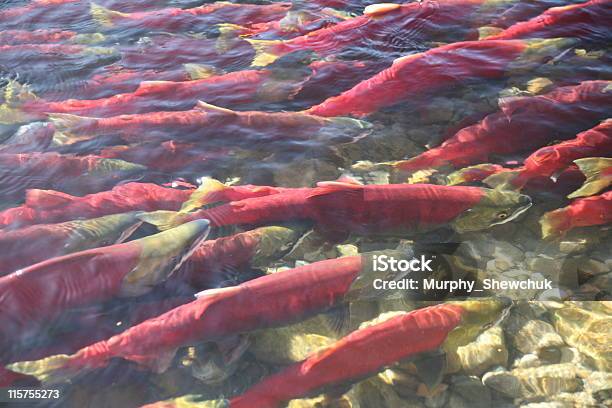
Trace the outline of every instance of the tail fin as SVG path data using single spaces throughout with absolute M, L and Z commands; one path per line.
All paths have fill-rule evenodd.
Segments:
M 478 27 L 479 40 L 483 40 L 489 38 L 489 37 L 493 37 L 503 32 L 503 29 L 497 27 L 491 26 L 483 26 L 479 28 Z
M 71 42 L 75 44 L 88 45 L 99 43 L 105 41 L 106 37 L 101 33 L 87 33 L 79 34 L 74 37 Z
M 49 209 L 61 207 L 72 204 L 76 197 L 59 191 L 35 189 L 30 189 L 26 191 L 25 198 L 25 205 L 29 207 L 44 209 Z
M 202 207 L 213 202 L 214 193 L 224 190 L 229 187 L 219 181 L 209 177 L 204 178 L 202 183 L 191 195 L 188 200 L 184 202 L 178 213 L 187 213 L 191 211 Z
M 44 384 L 52 384 L 68 380 L 79 374 L 80 370 L 68 366 L 72 359 L 70 355 L 60 354 L 33 361 L 27 361 L 14 363 L 7 365 L 7 369 L 12 371 L 18 373 L 34 377 Z
M 93 135 L 86 135 L 78 134 L 86 129 L 87 127 L 92 126 L 96 123 L 97 119 L 93 118 L 61 113 L 50 113 L 48 116 L 49 120 L 54 126 L 56 130 L 53 139 L 53 143 L 57 145 L 65 145 L 72 144 L 79 141 L 92 139 Z
M 446 178 L 446 185 L 457 185 L 469 182 L 479 182 L 500 171 L 505 170 L 502 166 L 495 164 L 485 163 L 466 167 L 449 174 Z
M 41 118 L 28 114 L 20 109 L 20 107 L 24 101 L 37 99 L 34 93 L 31 92 L 29 86 L 21 84 L 14 80 L 9 80 L 3 90 L 2 95 L 4 103 L 0 107 L 0 124 L 14 124 L 27 122 Z
M 483 182 L 493 188 L 498 188 L 504 190 L 520 190 L 524 186 L 526 181 L 521 177 L 522 173 L 520 170 L 508 170 L 495 174 L 493 174 L 485 178 Z
M 203 79 L 213 76 L 222 74 L 222 71 L 212 66 L 201 64 L 189 63 L 182 65 L 189 76 L 192 80 Z
M 101 6 L 95 3 L 91 3 L 90 12 L 93 20 L 98 24 L 107 28 L 111 28 L 115 25 L 113 20 L 120 18 L 128 17 L 129 14 L 111 10 Z
M 144 222 L 156 226 L 160 231 L 164 231 L 173 228 L 186 222 L 186 215 L 179 212 L 171 211 L 161 210 L 157 211 L 139 214 L 137 217 Z
M 270 64 L 280 57 L 282 54 L 275 53 L 273 49 L 275 45 L 282 44 L 282 41 L 278 40 L 264 40 L 244 39 L 250 43 L 253 48 L 255 52 L 255 56 L 251 65 L 261 67 L 266 66 Z
M 576 160 L 574 161 L 586 177 L 585 183 L 577 190 L 566 197 L 570 198 L 582 197 L 594 195 L 606 188 L 612 183 L 612 158 L 603 158 L 597 157 L 595 158 L 587 158 Z M 607 176 L 601 173 L 608 168 L 609 173 Z
M 231 49 L 234 44 L 241 34 L 247 33 L 249 30 L 248 28 L 235 24 L 226 23 L 222 23 L 217 25 L 219 31 L 219 35 L 216 42 L 215 46 L 218 52 L 226 52 Z
M 565 208 L 561 208 L 556 210 L 545 213 L 540 220 L 540 223 L 542 232 L 542 236 L 544 239 L 553 238 L 559 237 L 564 235 L 571 227 Z

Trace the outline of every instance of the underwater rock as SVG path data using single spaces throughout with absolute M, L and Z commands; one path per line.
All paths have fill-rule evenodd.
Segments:
M 456 372 L 461 371 L 467 374 L 474 375 L 480 375 L 492 366 L 507 366 L 508 352 L 505 342 L 503 330 L 500 326 L 494 326 L 485 331 L 478 336 L 475 341 L 464 346 L 459 347 L 453 352 L 447 352 L 447 372 Z
M 573 408 L 573 405 L 566 403 L 556 401 L 552 401 L 550 402 L 545 402 L 531 403 L 520 405 L 520 408 Z
M 534 78 L 526 83 L 526 89 L 530 94 L 535 95 L 546 92 L 552 88 L 554 84 L 550 79 L 542 77 L 537 77 L 539 78 Z
M 585 259 L 581 259 L 578 268 L 581 275 L 585 275 L 596 276 L 606 274 L 612 272 L 612 265 L 609 265 L 596 259 L 591 259 L 587 258 Z
M 396 393 L 403 398 L 408 398 L 415 397 L 421 383 L 415 374 L 415 369 L 414 365 L 400 364 L 377 374 L 381 381 L 388 385 L 392 386 Z
M 610 339 L 612 335 L 612 316 L 607 309 L 606 302 L 565 302 L 562 307 L 555 311 L 553 315 L 553 323 L 555 328 L 567 344 L 577 349 L 583 354 L 589 357 L 591 365 L 601 371 L 612 371 L 612 349 L 610 345 Z M 583 307 L 587 306 L 590 310 Z
M 357 405 L 347 396 L 342 396 L 338 398 L 331 398 L 325 395 L 314 398 L 298 399 L 289 401 L 287 408 L 361 408 Z
M 448 408 L 486 408 L 491 407 L 492 399 L 490 389 L 483 385 L 479 379 L 474 377 L 460 376 L 456 376 L 452 378 L 449 390 L 449 395 Z
M 181 359 L 181 367 L 189 372 L 196 379 L 205 384 L 218 384 L 226 380 L 235 372 L 242 357 L 249 347 L 250 341 L 249 336 L 240 336 L 228 339 L 219 345 L 212 343 L 205 343 L 194 346 L 188 347 L 185 355 Z
M 313 159 L 295 160 L 279 168 L 274 171 L 274 181 L 276 185 L 286 187 L 301 187 L 311 185 L 319 181 L 336 179 L 340 176 L 340 172 L 335 164 L 325 160 Z
M 581 378 L 586 370 L 578 368 L 572 364 L 554 364 L 545 366 L 530 368 L 519 368 L 508 371 L 504 371 L 490 372 L 484 375 L 482 380 L 485 385 L 509 397 L 524 400 L 543 397 L 551 397 L 563 392 L 575 392 L 582 389 L 582 382 Z
M 596 371 L 590 373 L 584 380 L 584 387 L 586 392 L 590 394 L 592 398 L 600 403 L 602 403 L 606 406 L 610 406 L 610 402 L 612 402 L 612 373 L 606 372 Z
M 336 245 L 335 249 L 337 257 L 350 256 L 360 255 L 359 254 L 359 249 L 358 247 L 354 245 L 347 244 L 345 245 Z
M 425 406 L 428 408 L 440 408 L 444 407 L 448 403 L 450 395 L 448 390 L 444 390 L 433 395 L 425 398 Z
M 562 348 L 565 344 L 563 339 L 557 334 L 552 325 L 542 320 L 530 320 L 523 325 L 518 331 L 508 333 L 512 336 L 514 344 L 518 350 L 525 354 L 532 353 L 540 356 L 545 349 Z
M 537 272 L 552 280 L 555 285 L 560 285 L 565 288 L 573 288 L 577 287 L 578 281 L 578 263 L 575 259 L 569 258 L 554 258 L 544 254 L 539 256 L 527 259 L 526 263 L 528 268 L 532 271 Z
M 437 124 L 443 124 L 445 125 L 453 119 L 456 101 L 445 97 L 436 97 L 431 99 L 419 117 L 422 123 L 426 125 Z
M 273 364 L 287 364 L 304 360 L 308 356 L 329 346 L 335 342 L 337 337 L 330 326 L 328 321 L 325 315 L 319 315 L 296 324 L 278 328 L 261 330 L 251 334 L 252 344 L 249 350 L 255 356 L 257 360 Z
M 542 362 L 536 354 L 525 354 L 519 358 L 514 361 L 513 368 L 530 368 L 542 366 Z
M 284 259 L 293 261 L 300 260 L 305 260 L 309 262 L 313 262 L 336 257 L 336 249 L 327 241 L 326 237 L 317 231 L 312 230 L 307 232 L 301 237 L 288 254 L 285 255 Z
M 402 399 L 396 392 L 392 386 L 384 382 L 378 377 L 373 377 L 373 378 L 363 381 L 356 385 L 353 390 L 353 395 L 361 408 L 372 407 L 399 408 L 417 408 L 422 407 L 422 404 L 412 404 Z

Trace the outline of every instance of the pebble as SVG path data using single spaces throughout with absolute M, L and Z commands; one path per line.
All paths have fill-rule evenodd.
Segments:
M 493 366 L 506 366 L 508 359 L 508 352 L 502 328 L 499 326 L 494 326 L 480 334 L 475 341 L 464 346 L 458 347 L 456 351 L 447 351 L 448 372 L 460 371 L 472 375 L 480 375 Z

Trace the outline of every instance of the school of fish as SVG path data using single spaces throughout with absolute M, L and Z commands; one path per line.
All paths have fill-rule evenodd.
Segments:
M 612 274 L 612 0 L 422 0 L 379 3 L 366 0 L 221 1 L 9 0 L 0 4 L 0 388 L 60 389 L 59 406 L 178 408 L 367 408 L 499 406 L 611 406 L 612 359 L 610 355 Z M 554 280 L 554 290 L 489 290 L 486 281 Z M 382 259 L 409 259 L 410 270 L 378 268 Z M 399 287 L 414 277 L 432 287 Z M 450 283 L 470 282 L 465 289 L 448 289 Z

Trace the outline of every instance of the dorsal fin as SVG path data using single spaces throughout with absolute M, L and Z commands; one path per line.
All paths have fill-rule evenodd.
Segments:
M 207 112 L 221 113 L 235 115 L 233 114 L 237 114 L 237 112 L 230 109 L 221 107 L 207 103 L 202 101 L 198 101 L 196 104 L 196 109 L 198 109 Z
M 213 66 L 202 64 L 191 63 L 187 63 L 182 66 L 192 80 L 203 79 L 211 77 L 216 75 L 220 75 L 224 74 L 223 70 L 218 69 Z
M 51 190 L 31 189 L 26 191 L 25 202 L 25 206 L 40 208 L 51 208 L 64 206 L 72 202 L 75 197 L 71 195 L 61 192 Z
M 314 197 L 323 196 L 335 192 L 357 192 L 362 190 L 364 186 L 359 184 L 350 183 L 335 181 L 330 181 L 328 182 L 322 182 L 317 184 L 317 188 L 314 188 L 312 192 L 308 196 L 309 199 Z
M 498 105 L 501 111 L 504 115 L 509 116 L 513 114 L 517 109 L 524 105 L 524 103 L 531 97 L 523 96 L 507 96 L 498 99 Z
M 337 180 L 333 181 L 328 181 L 318 182 L 316 183 L 317 187 L 322 187 L 338 185 L 347 185 L 363 186 L 363 183 L 362 183 L 356 179 L 348 175 L 341 175 Z
M 401 4 L 391 3 L 379 3 L 375 4 L 372 4 L 364 8 L 363 14 L 367 16 L 374 17 L 380 16 L 401 8 Z

